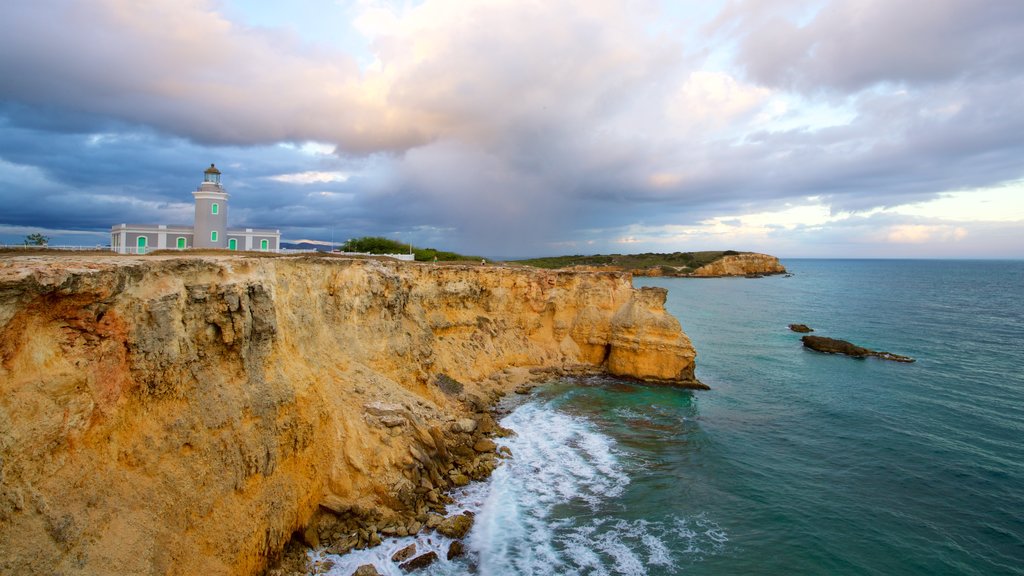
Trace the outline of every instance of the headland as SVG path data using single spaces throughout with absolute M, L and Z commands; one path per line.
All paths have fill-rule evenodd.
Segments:
M 560 373 L 601 372 L 686 387 L 703 387 L 693 376 L 695 351 L 676 320 L 664 311 L 665 290 L 632 288 L 630 273 L 549 271 L 517 267 L 422 264 L 312 256 L 194 255 L 113 256 L 38 253 L 0 257 L 0 572 L 83 574 L 254 574 L 264 570 L 293 538 L 339 551 L 438 525 L 448 488 L 486 477 L 500 458 L 488 437 L 502 433 L 488 410 L 502 394 Z
M 786 269 L 774 255 L 727 250 L 718 251 L 627 254 L 563 256 L 522 260 L 517 263 L 548 269 L 577 269 L 619 271 L 627 271 L 636 276 L 663 277 L 693 277 L 700 278 L 734 276 L 755 277 L 787 273 Z

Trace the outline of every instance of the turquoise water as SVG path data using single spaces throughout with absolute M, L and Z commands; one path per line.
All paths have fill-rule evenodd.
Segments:
M 687 573 L 950 574 L 1024 574 L 1024 262 L 854 261 L 794 261 L 784 262 L 795 276 L 760 279 L 669 280 L 637 282 L 670 288 L 668 309 L 679 318 L 699 351 L 698 376 L 714 390 L 693 395 L 690 403 L 691 439 L 668 459 L 695 486 L 679 499 L 687 513 L 705 513 L 728 531 L 730 542 L 724 551 L 691 566 Z M 789 322 L 806 323 L 822 334 L 917 358 L 913 365 L 835 357 L 802 350 L 798 335 L 785 330 Z
M 757 279 L 639 279 L 635 283 L 669 288 L 668 310 L 678 318 L 699 352 L 697 374 L 713 390 L 693 392 L 600 378 L 549 384 L 528 397 L 511 399 L 503 424 L 519 434 L 501 441 L 515 454 L 485 483 L 469 487 L 453 508 L 477 512 L 465 559 L 438 563 L 422 574 L 544 575 L 551 574 L 851 574 L 1024 574 L 1024 262 L 860 261 L 786 260 L 794 276 Z M 810 324 L 817 333 L 916 358 L 915 364 L 851 359 L 806 351 L 787 323 Z M 369 559 L 385 574 L 401 573 L 383 559 L 405 542 L 389 541 L 379 551 L 335 560 L 338 575 Z M 446 541 L 420 542 L 444 550 Z

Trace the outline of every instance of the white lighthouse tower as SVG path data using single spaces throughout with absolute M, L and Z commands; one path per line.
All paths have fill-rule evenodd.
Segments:
M 211 163 L 210 167 L 205 170 L 203 182 L 193 194 L 195 201 L 195 214 L 193 244 L 195 248 L 226 248 L 228 244 L 227 214 L 228 210 L 228 193 L 220 184 L 221 172 Z

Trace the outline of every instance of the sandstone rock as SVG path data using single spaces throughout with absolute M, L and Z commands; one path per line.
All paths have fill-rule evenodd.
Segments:
M 373 564 L 366 564 L 358 567 L 352 574 L 352 576 L 381 576 L 379 572 Z
M 473 448 L 476 452 L 484 453 L 489 452 L 494 452 L 497 447 L 494 441 L 488 438 L 481 438 L 474 443 Z
M 454 540 L 449 546 L 446 557 L 450 561 L 458 556 L 462 556 L 465 552 L 463 543 L 459 540 Z
M 726 276 L 762 276 L 768 274 L 785 274 L 786 270 L 776 257 L 764 254 L 749 253 L 728 254 L 716 261 L 694 270 L 693 275 L 703 277 Z
M 409 572 L 427 567 L 438 559 L 437 552 L 431 551 L 416 557 L 400 565 L 399 568 L 405 572 Z
M 319 504 L 322 507 L 336 514 L 340 515 L 349 512 L 352 507 L 340 497 L 333 494 L 328 494 L 322 498 Z
M 332 560 L 327 559 L 320 562 L 313 566 L 313 574 L 326 574 L 330 572 L 333 568 L 335 564 Z
M 302 539 L 309 547 L 314 548 L 318 548 L 320 544 L 318 533 L 315 526 L 307 526 L 302 534 Z
M 384 415 L 379 418 L 380 422 L 385 426 L 389 428 L 393 428 L 403 426 L 407 421 L 405 417 L 396 415 Z
M 372 402 L 364 405 L 364 410 L 368 413 L 378 417 L 387 416 L 395 416 L 402 417 L 407 413 L 407 409 L 400 404 L 377 402 Z
M 661 313 L 667 296 L 667 290 L 663 288 L 645 287 L 636 291 L 636 296 L 618 310 L 612 319 L 610 341 L 606 349 L 606 367 L 611 374 L 665 382 L 695 388 L 708 388 L 697 380 L 694 374 L 694 351 L 688 340 L 680 336 L 679 324 L 676 319 Z
M 449 395 L 455 395 L 459 394 L 463 391 L 464 387 L 462 383 L 443 373 L 437 375 L 435 381 L 435 385 L 445 393 Z
M 391 560 L 396 563 L 400 563 L 404 562 L 415 555 L 417 548 L 416 543 L 412 543 L 407 546 L 397 551 L 392 555 Z
M 495 430 L 496 423 L 492 415 L 486 412 L 483 412 L 479 415 L 478 426 L 479 431 L 484 434 L 489 434 Z M 501 398 L 500 396 L 494 400 L 496 401 Z
M 455 430 L 459 432 L 467 433 L 471 433 L 475 431 L 477 427 L 477 421 L 473 419 L 468 418 L 457 420 L 454 426 Z
M 450 538 L 457 539 L 462 539 L 472 526 L 474 518 L 472 514 L 468 512 L 446 518 L 437 526 L 436 530 L 441 534 Z
M 427 528 L 434 529 L 443 522 L 444 518 L 443 516 L 435 514 L 429 514 L 427 520 L 426 524 Z
M 813 329 L 804 324 L 790 324 L 789 329 L 794 332 L 801 333 L 806 333 L 813 332 Z

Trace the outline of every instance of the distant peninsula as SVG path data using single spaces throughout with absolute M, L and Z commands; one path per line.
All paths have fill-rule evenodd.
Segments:
M 787 273 L 786 269 L 775 256 L 757 253 L 727 250 L 719 251 L 596 255 L 586 256 L 582 255 L 562 256 L 521 260 L 515 263 L 547 269 L 574 268 L 585 268 L 627 271 L 636 276 L 669 277 L 711 277 L 742 276 L 755 277 Z

